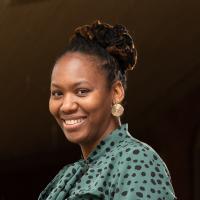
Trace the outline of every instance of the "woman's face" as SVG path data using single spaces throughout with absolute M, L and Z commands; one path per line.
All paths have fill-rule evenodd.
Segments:
M 62 129 L 67 139 L 72 142 L 79 144 L 89 144 L 99 140 L 104 135 L 111 131 L 114 119 L 111 114 L 111 108 L 113 100 L 113 89 L 108 89 L 105 72 L 99 68 L 97 59 L 95 59 L 87 55 L 79 53 L 68 53 L 57 61 L 52 72 L 51 85 L 51 94 L 49 102 L 49 108 L 51 113 L 55 118 Z

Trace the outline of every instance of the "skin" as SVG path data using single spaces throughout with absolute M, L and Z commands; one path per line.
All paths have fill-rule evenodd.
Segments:
M 51 95 L 49 101 L 49 109 L 63 131 L 66 137 L 69 141 L 80 145 L 84 159 L 87 159 L 88 156 L 100 141 L 120 125 L 120 119 L 111 115 L 111 108 L 114 103 L 123 101 L 124 95 L 124 90 L 121 81 L 118 80 L 114 82 L 111 88 L 108 87 L 108 81 L 106 77 L 105 71 L 100 68 L 101 60 L 96 57 L 77 52 L 73 53 L 68 52 L 57 61 L 52 71 L 51 84 Z M 79 119 L 82 118 L 83 120 L 78 126 L 66 125 L 65 120 Z

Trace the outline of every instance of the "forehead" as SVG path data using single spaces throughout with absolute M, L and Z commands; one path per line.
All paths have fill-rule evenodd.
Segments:
M 92 56 L 84 54 L 78 53 L 68 53 L 64 55 L 56 62 L 56 63 L 53 69 L 51 78 L 52 82 L 60 83 L 61 82 L 67 82 L 72 84 L 77 82 L 86 80 L 87 81 L 93 83 L 99 83 L 103 84 L 106 80 L 105 72 L 100 68 L 100 61 L 96 58 Z

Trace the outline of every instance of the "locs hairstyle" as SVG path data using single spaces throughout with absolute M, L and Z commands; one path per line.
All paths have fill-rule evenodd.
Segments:
M 90 55 L 91 56 L 95 56 L 100 59 L 102 69 L 106 72 L 108 83 L 108 85 L 110 88 L 115 80 L 121 80 L 121 81 L 125 90 L 126 88 L 126 72 L 133 69 L 135 67 L 137 59 L 137 52 L 133 42 L 133 40 L 125 26 L 118 24 L 114 26 L 104 23 L 100 22 L 100 20 L 97 20 L 90 25 L 84 25 L 77 28 L 75 30 L 69 41 L 64 53 L 65 54 L 69 52 L 78 52 Z

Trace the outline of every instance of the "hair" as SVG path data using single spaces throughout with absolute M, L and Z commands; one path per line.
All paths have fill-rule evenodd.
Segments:
M 128 70 L 132 70 L 135 66 L 137 59 L 137 52 L 133 44 L 133 40 L 125 26 L 118 24 L 114 26 L 104 23 L 100 22 L 100 20 L 97 20 L 90 25 L 84 25 L 79 27 L 75 29 L 73 35 L 70 37 L 69 42 L 65 50 L 64 54 L 71 52 L 78 52 L 99 58 L 101 62 L 102 69 L 106 72 L 108 83 L 109 89 L 115 81 L 120 80 L 125 90 L 127 86 L 126 82 L 127 80 L 126 73 Z

